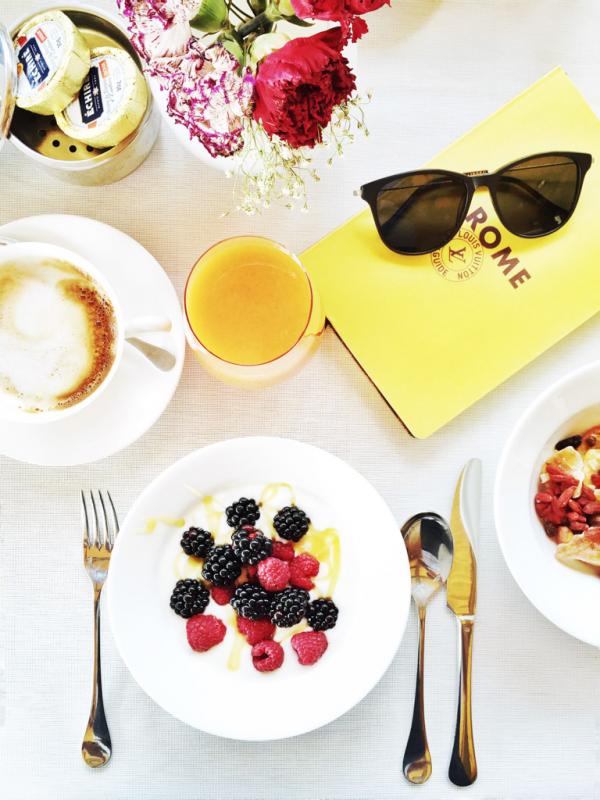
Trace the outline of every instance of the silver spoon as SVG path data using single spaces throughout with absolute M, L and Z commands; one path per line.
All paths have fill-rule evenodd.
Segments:
M 423 685 L 426 608 L 433 595 L 446 583 L 452 563 L 453 551 L 452 535 L 448 523 L 435 512 L 416 514 L 406 522 L 401 530 L 407 550 L 411 573 L 411 589 L 419 620 L 419 633 L 417 674 L 412 722 L 403 760 L 403 772 L 408 781 L 415 784 L 425 783 L 430 777 L 432 769 L 431 757 L 427 740 L 424 712 Z
M 136 337 L 129 337 L 125 340 L 140 352 L 158 369 L 166 372 L 171 370 L 176 365 L 176 357 L 170 351 L 152 344 Z

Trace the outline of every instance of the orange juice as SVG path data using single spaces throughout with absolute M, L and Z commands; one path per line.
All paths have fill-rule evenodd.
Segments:
M 222 360 L 233 364 L 246 366 L 266 364 L 286 354 L 302 339 L 311 316 L 313 298 L 310 282 L 299 261 L 281 246 L 265 238 L 246 236 L 226 240 L 214 246 L 201 257 L 190 273 L 185 292 L 185 308 L 190 328 L 198 341 L 205 349 Z

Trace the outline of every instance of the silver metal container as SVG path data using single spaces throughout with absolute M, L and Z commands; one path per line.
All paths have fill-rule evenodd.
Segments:
M 86 145 L 68 136 L 59 129 L 53 116 L 41 116 L 15 107 L 16 67 L 12 38 L 29 18 L 44 11 L 59 10 L 65 13 L 80 30 L 90 47 L 115 46 L 125 49 L 141 70 L 142 65 L 118 18 L 98 8 L 82 4 L 71 4 L 39 8 L 14 22 L 9 33 L 0 23 L 0 142 L 6 137 L 21 152 L 54 178 L 67 183 L 82 185 L 101 185 L 115 182 L 135 170 L 146 158 L 154 145 L 160 126 L 160 118 L 147 77 L 148 105 L 145 114 L 137 129 L 118 145 L 102 150 Z

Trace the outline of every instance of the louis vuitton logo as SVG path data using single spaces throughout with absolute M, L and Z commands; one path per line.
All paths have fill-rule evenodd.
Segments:
M 466 248 L 464 246 L 460 248 L 455 249 L 454 250 L 450 244 L 449 249 L 449 257 L 450 261 L 457 259 L 464 263 L 465 261 L 465 252 Z

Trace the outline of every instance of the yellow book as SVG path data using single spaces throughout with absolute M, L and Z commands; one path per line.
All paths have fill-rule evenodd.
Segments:
M 565 227 L 545 237 L 529 240 L 512 235 L 499 222 L 486 189 L 476 191 L 469 212 L 472 221 L 465 223 L 456 239 L 436 253 L 420 256 L 401 256 L 389 251 L 380 240 L 368 208 L 310 248 L 301 256 L 318 290 L 332 326 L 410 432 L 419 439 L 427 437 L 600 310 L 600 121 L 564 72 L 558 67 L 436 157 L 428 166 L 463 172 L 485 169 L 491 172 L 508 163 L 533 154 L 560 150 L 592 153 L 595 162 L 586 176 L 577 208 Z M 390 163 L 389 175 L 399 171 Z M 373 173 L 364 179 L 384 177 Z

